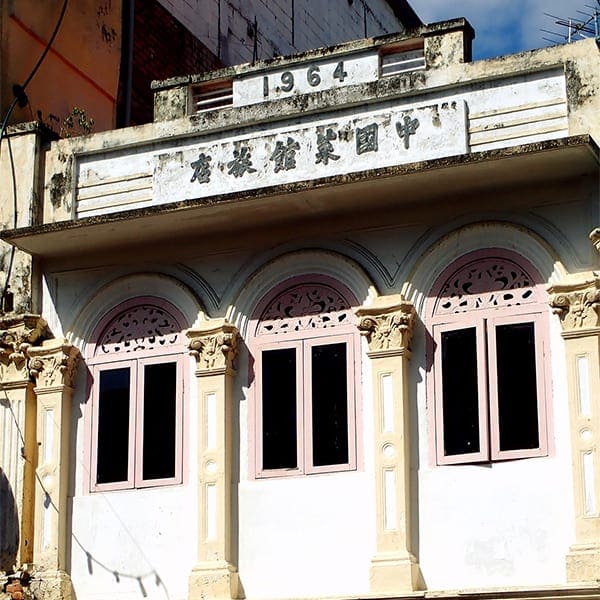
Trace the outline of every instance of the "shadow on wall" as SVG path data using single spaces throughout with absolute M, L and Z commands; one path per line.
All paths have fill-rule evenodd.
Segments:
M 19 544 L 19 523 L 18 510 L 12 488 L 3 470 L 0 467 L 0 571 L 12 572 L 16 563 Z

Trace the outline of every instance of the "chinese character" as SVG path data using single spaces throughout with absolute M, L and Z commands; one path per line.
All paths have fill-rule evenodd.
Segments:
M 397 132 L 400 138 L 403 139 L 405 149 L 409 149 L 410 136 L 414 134 L 419 126 L 419 122 L 418 119 L 411 119 L 409 115 L 405 115 L 402 123 L 396 121 L 396 126 Z
M 356 128 L 356 151 L 358 155 L 368 152 L 378 152 L 378 123 L 373 123 L 361 128 Z
M 210 166 L 211 157 L 203 153 L 200 153 L 197 160 L 191 163 L 190 165 L 194 170 L 193 174 L 191 178 L 190 182 L 198 181 L 198 183 L 208 183 L 210 180 L 211 171 Z
M 335 140 L 337 137 L 336 133 L 329 127 L 324 134 L 321 132 L 317 132 L 317 147 L 318 151 L 316 154 L 316 160 L 315 164 L 322 163 L 327 165 L 330 158 L 332 160 L 337 160 L 341 157 L 333 153 L 333 146 L 330 140 Z
M 288 137 L 285 145 L 282 141 L 277 141 L 275 148 L 270 158 L 270 160 L 275 162 L 275 172 L 278 172 L 282 170 L 290 170 L 296 168 L 296 160 L 295 156 L 296 150 L 299 150 L 300 146 L 293 138 Z
M 246 172 L 251 173 L 256 172 L 256 169 L 252 168 L 251 154 L 247 146 L 243 146 L 239 149 L 235 149 L 233 154 L 235 159 L 227 163 L 228 170 L 228 174 L 233 175 L 236 177 L 242 177 Z

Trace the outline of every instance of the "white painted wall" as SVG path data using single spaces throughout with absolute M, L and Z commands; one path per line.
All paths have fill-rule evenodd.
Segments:
M 465 465 L 435 467 L 430 452 L 431 434 L 425 389 L 423 328 L 419 324 L 413 347 L 410 390 L 416 400 L 415 431 L 412 437 L 413 469 L 418 469 L 415 516 L 418 541 L 415 548 L 428 589 L 548 585 L 565 583 L 564 558 L 574 537 L 569 435 L 562 339 L 558 322 L 554 318 L 551 333 L 553 388 L 550 404 L 552 449 L 548 457 L 510 461 L 487 466 Z M 361 458 L 356 472 L 261 480 L 252 480 L 248 470 L 249 399 L 246 354 L 241 352 L 236 381 L 239 422 L 237 448 L 239 462 L 237 552 L 240 577 L 248 599 L 367 594 L 370 561 L 375 549 L 372 394 L 369 360 L 363 347 L 362 403 L 359 418 Z M 183 486 L 141 491 L 124 491 L 85 495 L 82 478 L 87 477 L 82 414 L 76 414 L 77 440 L 71 571 L 79 598 L 140 597 L 140 581 L 125 575 L 139 575 L 148 598 L 163 598 L 167 589 L 171 599 L 185 598 L 188 575 L 195 561 L 197 500 L 192 482 L 195 470 L 196 418 L 193 389 L 186 399 L 186 427 L 191 438 L 186 453 L 190 475 Z M 72 305 L 90 297 L 122 273 L 107 269 L 57 274 L 57 286 L 47 293 L 46 302 L 57 306 L 55 320 L 72 330 Z M 253 257 L 243 252 L 188 261 L 188 265 L 222 301 L 228 296 L 228 281 L 237 273 L 247 271 L 247 264 L 266 264 L 273 250 L 266 248 Z M 352 239 L 374 252 L 370 258 L 385 261 L 396 252 L 397 240 L 403 239 L 409 254 L 416 252 L 428 229 L 422 226 L 407 231 L 400 228 L 351 234 Z M 503 238 L 512 248 L 516 243 L 530 260 L 535 244 L 517 227 L 509 232 L 497 225 L 464 230 L 458 237 L 463 248 L 484 247 Z M 563 235 L 572 240 L 581 237 L 581 221 L 564 219 Z M 399 292 L 411 266 L 405 262 L 390 293 Z M 368 273 L 372 266 L 357 254 L 353 256 Z M 433 245 L 441 237 L 443 226 L 431 232 Z M 80 380 L 76 402 L 85 410 Z M 557 220 L 568 212 L 554 205 Z M 189 384 L 196 385 L 191 370 Z M 417 270 L 413 280 L 423 279 Z M 93 556 L 89 562 L 85 550 Z
M 190 366 L 184 401 L 184 483 L 180 485 L 144 489 L 87 493 L 90 463 L 86 445 L 87 410 L 86 383 L 87 374 L 83 368 L 79 374 L 75 398 L 73 422 L 76 433 L 76 441 L 70 546 L 70 572 L 77 597 L 82 600 L 105 599 L 111 597 L 135 600 L 144 597 L 153 600 L 185 600 L 187 596 L 188 578 L 197 556 L 197 497 L 195 484 L 197 435 L 194 425 L 197 421 L 197 398 L 194 366 Z
M 227 65 L 251 62 L 253 58 L 254 42 L 251 32 L 256 17 L 258 31 L 257 58 L 262 59 L 291 54 L 356 39 L 401 31 L 402 27 L 393 11 L 385 0 L 330 0 L 323 2 L 311 0 L 203 0 L 158 0 L 215 54 L 219 53 L 219 31 L 221 35 L 220 58 Z M 221 14 L 221 25 L 219 30 L 218 23 L 219 3 Z

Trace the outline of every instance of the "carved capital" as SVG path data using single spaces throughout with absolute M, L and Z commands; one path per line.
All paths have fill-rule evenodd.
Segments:
M 595 329 L 600 326 L 600 277 L 595 273 L 586 273 L 571 276 L 559 284 L 554 285 L 549 288 L 550 297 L 549 302 L 553 312 L 559 316 L 564 331 Z
M 237 353 L 237 347 L 239 335 L 236 327 L 223 319 L 211 319 L 205 321 L 196 329 L 189 329 L 186 334 L 190 340 L 189 344 L 190 354 L 196 358 L 198 370 L 204 372 L 210 372 L 222 370 L 232 370 L 233 362 Z
M 28 366 L 31 379 L 35 382 L 38 389 L 62 386 L 73 387 L 77 366 L 80 356 L 79 350 L 65 340 L 54 339 L 46 341 L 41 347 L 30 347 L 28 350 L 29 362 Z
M 595 228 L 589 235 L 591 241 L 598 252 L 599 254 L 600 252 L 600 228 Z
M 399 295 L 377 297 L 372 305 L 360 307 L 355 311 L 359 320 L 358 325 L 361 335 L 365 336 L 369 344 L 369 354 L 394 354 L 409 353 L 415 314 L 414 306 Z
M 29 314 L 24 314 L 0 318 L 0 383 L 7 384 L 28 380 L 27 364 L 28 350 L 31 346 L 39 345 L 46 339 L 50 338 L 51 334 L 44 319 L 37 315 Z

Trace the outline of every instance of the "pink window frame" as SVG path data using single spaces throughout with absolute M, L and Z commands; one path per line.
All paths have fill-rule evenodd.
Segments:
M 547 417 L 546 400 L 546 383 L 544 359 L 546 351 L 542 313 L 519 313 L 515 315 L 496 317 L 489 317 L 487 324 L 489 387 L 490 393 L 490 433 L 491 445 L 490 452 L 491 460 L 505 460 L 544 456 L 548 454 Z M 496 356 L 496 325 L 524 324 L 533 322 L 534 328 L 536 379 L 538 429 L 539 444 L 537 448 L 505 451 L 500 450 L 500 437 L 498 407 Z
M 478 371 L 477 375 L 478 395 L 479 452 L 467 453 L 452 455 L 445 455 L 443 416 L 444 412 L 441 359 L 440 356 L 439 365 L 435 370 L 435 384 L 436 444 L 438 464 L 461 464 L 467 462 L 481 462 L 486 460 L 489 455 L 488 414 L 489 402 L 486 375 L 487 362 L 485 358 L 485 338 L 484 323 L 476 319 L 467 319 L 457 322 L 434 325 L 434 338 L 437 348 L 441 350 L 441 337 L 444 332 L 466 329 L 476 329 L 476 347 Z
M 486 250 L 473 252 L 459 258 L 446 268 L 436 281 L 428 305 L 428 312 L 433 338 L 427 350 L 432 366 L 433 376 L 428 378 L 428 393 L 433 396 L 433 417 L 430 422 L 433 431 L 434 453 L 437 465 L 465 464 L 547 456 L 550 451 L 550 428 L 549 396 L 551 388 L 548 360 L 548 306 L 539 299 L 543 296 L 541 276 L 529 261 L 508 250 L 491 248 Z M 536 376 L 538 394 L 537 401 L 539 444 L 535 449 L 501 451 L 499 447 L 499 427 L 497 397 L 497 375 L 495 367 L 495 326 L 501 324 L 522 323 L 533 322 L 535 330 Z M 440 339 L 440 333 L 469 327 L 477 327 L 477 341 L 478 363 L 484 366 L 478 372 L 478 387 L 484 380 L 485 386 L 479 396 L 480 420 L 480 439 L 484 430 L 486 453 L 480 444 L 480 452 L 449 456 L 444 455 Z M 433 315 L 439 292 L 449 277 L 467 264 L 489 258 L 509 259 L 519 265 L 532 277 L 538 300 L 529 304 L 522 304 L 496 309 L 479 309 L 456 313 Z M 482 415 L 485 415 L 485 430 L 481 429 Z
M 183 343 L 154 349 L 108 355 L 97 355 L 98 345 L 106 329 L 115 318 L 126 310 L 145 305 L 152 305 L 171 314 L 182 332 L 185 318 L 173 305 L 157 297 L 145 296 L 131 299 L 115 307 L 101 320 L 95 330 L 91 341 L 86 348 L 87 361 L 91 375 L 91 406 L 88 412 L 89 426 L 88 430 L 89 482 L 88 491 L 93 492 L 157 487 L 182 484 L 183 480 L 184 446 L 184 403 L 185 387 L 187 346 Z M 149 480 L 142 479 L 144 366 L 148 364 L 165 364 L 176 363 L 175 468 L 175 477 Z M 127 481 L 96 484 L 99 394 L 99 376 L 102 371 L 115 369 L 129 366 L 130 372 L 130 399 L 128 476 Z
M 359 434 L 357 416 L 360 411 L 360 336 L 354 323 L 320 329 L 310 329 L 286 333 L 255 335 L 260 325 L 260 316 L 269 302 L 284 290 L 304 284 L 324 283 L 334 288 L 354 306 L 359 304 L 353 293 L 341 283 L 324 275 L 307 275 L 300 278 L 293 278 L 278 285 L 258 304 L 250 324 L 250 330 L 253 335 L 250 344 L 255 363 L 251 369 L 254 373 L 250 389 L 250 395 L 254 408 L 251 412 L 251 433 L 249 437 L 250 471 L 255 479 L 287 477 L 357 470 L 358 460 L 358 438 Z M 312 421 L 311 412 L 310 377 L 306 367 L 307 354 L 312 346 L 336 343 L 341 340 L 347 343 L 347 352 L 348 442 L 348 463 L 315 467 L 312 463 Z M 297 447 L 298 467 L 294 469 L 263 469 L 262 426 L 262 353 L 266 350 L 292 348 L 296 348 L 297 424 Z
M 356 412 L 357 380 L 355 367 L 356 361 L 356 335 L 350 332 L 342 333 L 334 329 L 320 332 L 310 331 L 308 336 L 297 339 L 282 339 L 282 335 L 272 336 L 262 336 L 261 342 L 256 345 L 256 361 L 255 365 L 256 383 L 254 390 L 255 402 L 255 434 L 256 478 L 264 478 L 355 470 L 357 465 L 356 452 Z M 346 347 L 348 442 L 348 462 L 334 465 L 314 466 L 312 454 L 312 433 L 311 348 L 328 344 L 345 343 Z M 294 348 L 296 352 L 296 430 L 298 467 L 294 469 L 263 469 L 262 392 L 262 353 L 267 350 Z M 328 332 L 335 331 L 335 335 Z

